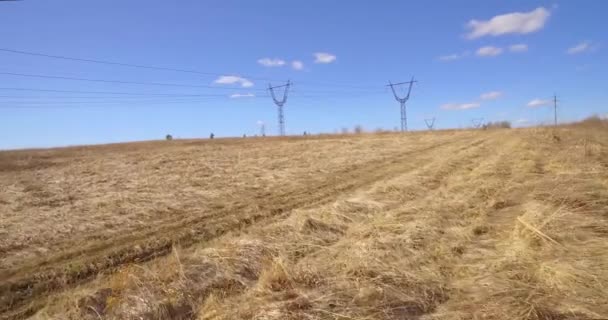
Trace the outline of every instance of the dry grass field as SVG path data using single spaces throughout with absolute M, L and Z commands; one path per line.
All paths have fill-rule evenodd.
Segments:
M 161 141 L 99 146 L 0 152 L 0 319 L 277 319 L 608 319 L 608 126 L 601 122 L 549 128 L 443 131 L 401 134 L 369 134 L 338 136 Z

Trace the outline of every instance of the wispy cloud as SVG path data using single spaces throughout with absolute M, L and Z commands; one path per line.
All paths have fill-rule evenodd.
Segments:
M 257 61 L 260 65 L 267 67 L 280 67 L 285 65 L 287 63 L 283 60 L 278 58 L 262 58 Z
M 291 62 L 292 68 L 295 70 L 303 70 L 304 66 L 303 62 L 298 60 L 295 60 Z
M 480 48 L 476 51 L 476 55 L 479 56 L 485 57 L 490 56 L 495 56 L 500 55 L 503 51 L 503 49 L 498 47 L 490 46 L 485 46 Z
M 529 107 L 539 107 L 549 105 L 551 102 L 551 100 L 547 99 L 539 99 L 537 98 L 532 100 L 526 105 Z
M 480 95 L 480 99 L 483 100 L 494 100 L 500 98 L 503 94 L 502 92 L 498 91 L 490 91 L 492 92 L 487 92 Z
M 474 39 L 486 36 L 498 36 L 508 34 L 525 34 L 537 31 L 543 28 L 547 21 L 550 15 L 549 11 L 543 7 L 539 7 L 529 12 L 516 12 L 494 16 L 489 20 L 470 20 L 466 26 L 470 30 L 466 37 L 470 39 Z
M 476 102 L 471 102 L 473 103 L 459 103 L 461 104 L 455 103 L 449 103 L 441 105 L 440 108 L 444 110 L 465 110 L 472 109 L 480 107 L 480 104 Z
M 214 83 L 219 84 L 239 84 L 243 87 L 251 87 L 255 84 L 254 83 L 247 79 L 239 76 L 228 75 L 224 76 L 221 76 L 214 81 Z
M 447 103 L 440 106 L 441 109 L 446 110 L 464 110 L 473 109 L 481 107 L 481 101 L 495 100 L 503 96 L 503 92 L 499 91 L 491 91 L 480 94 L 479 98 L 472 102 L 462 103 Z
M 528 46 L 525 44 L 516 44 L 509 46 L 509 51 L 517 53 L 525 52 L 528 51 Z
M 448 55 L 440 56 L 438 59 L 441 61 L 452 61 L 457 60 L 461 58 L 462 58 L 462 56 L 458 54 L 452 54 Z
M 315 57 L 314 63 L 326 64 L 334 62 L 337 59 L 336 55 L 334 55 L 330 53 L 320 52 L 317 52 L 312 55 Z
M 485 57 L 496 56 L 504 53 L 507 48 L 509 52 L 516 53 L 520 53 L 528 51 L 528 46 L 525 44 L 514 44 L 504 49 L 500 47 L 491 46 L 487 46 L 481 47 L 475 51 L 475 54 L 480 57 Z M 464 52 L 445 55 L 438 57 L 438 61 L 448 62 L 458 60 L 464 58 L 470 54 L 469 50 Z
M 529 119 L 523 118 L 519 119 L 515 121 L 517 124 L 525 124 L 530 122 Z
M 461 53 L 457 53 L 446 55 L 445 55 L 438 57 L 438 60 L 445 62 L 453 61 L 461 59 L 469 55 L 469 53 L 470 52 L 466 51 Z
M 580 43 L 575 46 L 568 48 L 567 53 L 570 54 L 576 54 L 590 51 L 592 48 L 591 44 L 589 41 L 585 41 Z
M 248 98 L 255 97 L 255 94 L 251 93 L 243 93 L 245 94 L 240 93 L 236 93 L 229 96 L 229 97 L 234 99 L 239 98 Z

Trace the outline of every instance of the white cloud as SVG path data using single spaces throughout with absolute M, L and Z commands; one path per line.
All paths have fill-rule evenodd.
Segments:
M 264 125 L 264 122 L 260 120 L 258 120 L 257 123 L 257 125 L 261 126 Z
M 493 100 L 498 98 L 502 96 L 503 94 L 502 92 L 498 91 L 492 91 L 490 92 L 484 93 L 480 95 L 480 99 L 485 100 Z
M 503 51 L 503 49 L 501 48 L 490 46 L 486 46 L 479 48 L 476 52 L 476 53 L 478 56 L 495 56 L 500 55 Z
M 320 52 L 316 52 L 318 53 L 314 53 L 313 55 L 315 58 L 314 62 L 317 63 L 326 64 L 331 63 L 335 61 L 337 57 L 335 55 L 328 53 Z
M 280 67 L 285 65 L 286 63 L 284 60 L 276 58 L 262 58 L 257 61 L 260 65 L 262 65 L 266 67 Z
M 239 84 L 243 87 L 251 87 L 255 84 L 249 80 L 245 78 L 239 76 L 235 76 L 229 75 L 231 76 L 221 76 L 213 82 L 219 84 Z
M 449 103 L 441 105 L 440 108 L 444 110 L 463 110 L 472 109 L 480 107 L 479 103 L 474 102 L 472 103 L 464 103 L 460 104 L 454 103 Z
M 577 45 L 569 48 L 567 51 L 568 54 L 576 54 L 585 52 L 591 50 L 592 47 L 591 46 L 590 42 L 586 41 L 581 43 L 580 43 Z
M 510 46 L 509 47 L 509 51 L 518 53 L 520 52 L 524 52 L 528 51 L 528 46 L 525 44 L 515 44 Z
M 293 69 L 296 70 L 301 70 L 305 67 L 304 66 L 303 62 L 298 60 L 293 60 L 291 64 Z
M 524 118 L 522 118 L 515 121 L 515 122 L 519 124 L 525 124 L 529 122 L 529 120 Z
M 465 51 L 461 53 L 457 53 L 446 55 L 444 55 L 439 57 L 438 60 L 446 62 L 458 60 L 463 58 L 469 55 L 469 51 Z
M 507 34 L 525 34 L 537 31 L 543 28 L 550 15 L 549 11 L 543 7 L 539 7 L 529 12 L 516 12 L 495 16 L 489 20 L 485 21 L 475 20 L 471 20 L 467 23 L 467 27 L 471 31 L 467 34 L 467 38 L 473 39 L 485 36 L 497 36 Z
M 545 100 L 536 98 L 536 99 L 531 100 L 527 105 L 529 107 L 539 107 L 549 105 L 551 102 L 551 100 L 547 99 Z
M 240 93 L 236 93 L 229 96 L 229 97 L 234 99 L 235 98 L 247 98 L 254 97 L 256 96 L 252 93 L 246 93 L 244 94 Z
M 450 54 L 452 55 L 448 55 L 440 56 L 438 59 L 441 61 L 452 61 L 457 60 L 463 57 L 459 54 Z

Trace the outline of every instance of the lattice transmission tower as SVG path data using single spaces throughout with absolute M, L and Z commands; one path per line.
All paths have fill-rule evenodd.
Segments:
M 389 80 L 389 84 L 387 86 L 391 87 L 392 92 L 396 100 L 400 103 L 401 115 L 401 131 L 404 132 L 408 130 L 407 125 L 407 120 L 406 103 L 409 99 L 413 84 L 416 82 L 412 76 L 411 81 L 402 82 L 393 84 Z M 400 97 L 395 89 L 395 88 L 405 84 L 409 84 L 407 95 L 404 97 Z
M 471 119 L 472 124 L 474 128 L 478 129 L 479 128 L 483 125 L 484 118 L 475 118 Z
M 433 130 L 434 129 L 435 121 L 435 117 L 428 119 L 424 119 L 426 125 L 429 130 Z
M 270 91 L 272 99 L 278 108 L 278 121 L 279 135 L 284 137 L 285 133 L 285 123 L 283 107 L 287 101 L 288 94 L 290 86 L 291 86 L 291 82 L 288 80 L 286 84 L 277 86 L 272 86 L 270 83 L 268 89 Z M 282 99 L 280 100 L 276 99 L 275 90 L 280 88 L 284 88 Z

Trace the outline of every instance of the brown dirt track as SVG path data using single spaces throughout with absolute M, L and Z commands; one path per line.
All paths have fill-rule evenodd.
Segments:
M 0 313 L 4 318 L 77 319 L 391 319 L 415 318 L 434 319 L 475 318 L 564 319 L 608 317 L 604 301 L 608 300 L 608 226 L 608 152 L 606 127 L 573 126 L 558 129 L 500 130 L 297 138 L 159 142 L 0 153 L 0 220 Z

